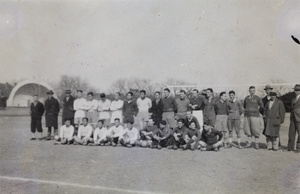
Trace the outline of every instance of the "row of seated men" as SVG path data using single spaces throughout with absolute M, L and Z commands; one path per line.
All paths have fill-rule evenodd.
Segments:
M 62 144 L 98 146 L 108 145 L 113 146 L 121 145 L 129 148 L 137 146 L 155 148 L 160 149 L 164 147 L 177 150 L 179 148 L 184 150 L 188 149 L 192 150 L 211 151 L 218 151 L 223 144 L 222 140 L 223 134 L 219 131 L 208 125 L 204 125 L 204 131 L 197 128 L 195 122 L 190 122 L 188 127 L 183 119 L 177 119 L 177 127 L 173 129 L 168 128 L 166 121 L 162 120 L 157 128 L 152 119 L 149 119 L 147 126 L 141 130 L 139 130 L 133 126 L 133 122 L 126 123 L 126 129 L 121 125 L 119 118 L 115 118 L 113 127 L 105 128 L 103 120 L 99 120 L 95 129 L 88 123 L 88 118 L 84 117 L 76 135 L 74 135 L 75 130 L 71 123 L 71 119 L 66 119 L 65 124 L 61 126 L 59 136 L 55 136 L 55 139 Z

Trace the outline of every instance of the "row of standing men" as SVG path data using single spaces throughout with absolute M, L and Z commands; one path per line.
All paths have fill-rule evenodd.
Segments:
M 255 86 L 248 87 L 250 95 L 245 98 L 243 106 L 240 100 L 236 99 L 234 91 L 229 91 L 229 101 L 225 92 L 221 92 L 219 98 L 215 98 L 211 88 L 206 89 L 205 93 L 200 93 L 196 88 L 192 92 L 192 97 L 188 99 L 185 90 L 180 91 L 180 97 L 176 99 L 172 97 L 168 88 L 163 89 L 165 90 L 162 98 L 160 92 L 155 92 L 155 100 L 148 99 L 144 90 L 140 90 L 140 97 L 136 100 L 132 99 L 134 93 L 128 92 L 126 96 L 126 100 L 122 101 L 119 93 L 115 93 L 115 100 L 111 101 L 102 93 L 98 102 L 95 98 L 92 92 L 87 93 L 87 100 L 82 97 L 82 90 L 77 90 L 77 100 L 71 95 L 71 90 L 66 90 L 66 95 L 63 101 L 63 122 L 66 118 L 70 119 L 76 130 L 82 122 L 82 118 L 87 117 L 89 121 L 95 129 L 98 120 L 104 120 L 104 126 L 109 126 L 114 122 L 115 118 L 119 118 L 121 123 L 124 123 L 125 129 L 127 123 L 138 122 L 140 129 L 144 129 L 150 117 L 154 120 L 154 125 L 159 126 L 162 120 L 166 121 L 168 126 L 173 130 L 177 125 L 176 119 L 186 119 L 187 113 L 191 112 L 193 119 L 197 120 L 199 127 L 199 131 L 203 129 L 204 123 L 215 128 L 223 133 L 224 144 L 226 147 L 232 145 L 232 131 L 236 130 L 238 141 L 238 147 L 240 147 L 240 129 L 244 128 L 245 135 L 249 138 L 245 147 L 251 147 L 252 137 L 254 137 L 254 147 L 258 150 L 258 139 L 262 130 L 266 137 L 268 149 L 278 150 L 279 141 L 279 132 L 280 126 L 284 121 L 285 110 L 282 102 L 276 97 L 276 93 L 272 92 L 272 87 L 268 85 L 265 88 L 267 95 L 262 99 L 255 95 Z M 51 128 L 54 127 L 54 135 L 58 134 L 58 125 L 57 118 L 59 111 L 59 103 L 53 96 L 53 91 L 47 91 L 48 97 L 45 103 L 46 115 L 46 127 L 48 127 L 47 140 L 51 139 Z M 297 84 L 294 89 L 297 96 L 292 102 L 291 122 L 289 132 L 288 150 L 293 152 L 295 145 L 296 133 L 299 133 L 300 111 L 298 99 L 300 92 L 300 85 Z M 42 129 L 40 120 L 44 111 L 41 103 L 39 103 L 35 94 L 34 101 L 31 106 L 31 117 L 32 115 L 31 129 L 34 135 L 35 131 L 41 132 Z M 300 139 L 298 134 L 297 148 L 299 149 Z

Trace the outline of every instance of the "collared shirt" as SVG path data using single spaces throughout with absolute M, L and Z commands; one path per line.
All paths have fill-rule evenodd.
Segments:
M 297 101 L 299 99 L 300 95 L 300 94 L 296 96 L 296 100 L 294 101 Z
M 98 111 L 102 112 L 103 111 L 109 111 L 110 110 L 111 102 L 109 99 L 104 100 L 106 101 L 99 100 L 98 103 Z
M 149 112 L 149 110 L 152 106 L 152 102 L 149 98 L 145 97 L 144 99 L 138 98 L 136 102 L 139 110 L 139 112 Z
M 86 99 L 82 98 L 79 98 L 75 100 L 74 103 L 74 109 L 76 112 L 75 111 L 75 115 L 74 117 L 76 118 L 81 117 L 85 117 L 85 111 L 86 103 Z
M 96 112 L 98 107 L 98 101 L 95 99 L 90 100 L 92 101 L 88 100 L 86 102 L 86 108 L 85 109 L 89 112 Z
M 197 106 L 193 106 L 195 107 L 191 109 L 196 110 L 203 110 L 205 105 L 205 100 L 200 96 L 198 96 L 194 98 L 190 98 L 190 102 L 192 105 L 196 105 Z
M 74 128 L 71 124 L 68 128 L 66 125 L 62 125 L 64 126 L 61 126 L 60 131 L 60 136 L 61 140 L 63 138 L 72 138 L 74 134 Z

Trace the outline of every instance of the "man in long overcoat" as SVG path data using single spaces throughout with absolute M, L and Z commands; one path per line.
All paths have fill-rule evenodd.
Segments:
M 73 108 L 75 99 L 71 94 L 71 90 L 66 90 L 65 92 L 65 96 L 63 100 L 63 104 L 62 117 L 62 125 L 64 125 L 65 121 L 65 119 L 70 119 L 71 121 L 71 125 L 75 126 L 74 125 L 74 118 L 75 110 Z
M 294 92 L 296 93 L 296 97 L 292 100 L 292 110 L 290 116 L 289 136 L 288 143 L 288 151 L 294 151 L 295 142 L 296 138 L 296 135 L 298 132 L 297 147 L 298 152 L 300 149 L 300 84 L 296 84 L 294 88 Z
M 271 97 L 264 108 L 264 116 L 266 124 L 265 130 L 265 134 L 267 138 L 267 149 L 276 151 L 278 150 L 279 138 L 279 132 L 281 124 L 284 122 L 285 116 L 285 108 L 283 102 L 277 98 L 276 97 L 276 92 L 270 92 L 270 94 L 269 94 Z
M 45 102 L 45 109 L 46 125 L 47 129 L 48 127 L 47 140 L 51 140 L 51 129 L 53 126 L 54 130 L 54 136 L 57 135 L 58 135 L 58 117 L 59 111 L 60 109 L 58 100 L 53 97 L 54 92 L 51 90 L 47 92 L 48 97 Z

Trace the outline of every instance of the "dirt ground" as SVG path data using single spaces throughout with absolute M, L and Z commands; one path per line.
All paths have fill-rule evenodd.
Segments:
M 229 149 L 222 149 L 218 152 L 185 151 L 177 150 L 155 150 L 143 148 L 106 147 L 89 147 L 74 145 L 54 145 L 54 141 L 30 141 L 30 120 L 28 116 L 15 116 L 11 114 L 7 116 L 1 112 L 0 117 L 0 193 L 80 193 L 257 193 L 300 193 L 300 154 L 281 150 L 276 152 L 265 150 L 265 136 L 260 137 L 260 145 L 261 149 L 257 150 L 253 148 L 240 150 L 235 148 Z M 287 143 L 287 135 L 289 122 L 287 118 L 281 129 L 281 141 L 284 147 Z M 244 135 L 241 141 L 245 141 Z M 44 127 L 44 136 L 46 131 Z

